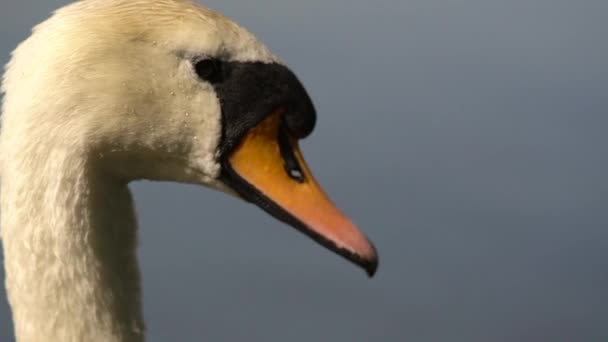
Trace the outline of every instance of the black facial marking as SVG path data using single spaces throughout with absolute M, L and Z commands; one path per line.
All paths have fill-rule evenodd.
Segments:
M 289 135 L 297 139 L 304 138 L 312 132 L 316 121 L 316 112 L 312 102 L 304 87 L 293 73 L 285 66 L 273 63 L 249 62 L 220 62 L 221 81 L 211 82 L 220 101 L 222 114 L 222 136 L 220 144 L 220 155 L 226 157 L 240 141 L 244 134 L 276 110 L 284 110 L 284 123 Z M 207 71 L 207 64 L 203 69 Z

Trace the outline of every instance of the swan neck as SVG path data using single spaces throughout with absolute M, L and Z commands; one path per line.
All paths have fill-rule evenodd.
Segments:
M 5 256 L 6 286 L 15 325 L 15 332 L 18 342 L 43 341 L 143 341 L 143 322 L 141 309 L 140 278 L 136 256 L 136 221 L 131 195 L 126 183 L 118 182 L 95 171 L 95 167 L 81 154 L 74 151 L 54 150 L 43 154 L 23 153 L 3 162 L 1 186 L 1 232 Z

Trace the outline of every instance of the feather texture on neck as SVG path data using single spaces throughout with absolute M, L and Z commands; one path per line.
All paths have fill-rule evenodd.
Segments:
M 126 183 L 119 182 L 97 171 L 80 150 L 56 148 L 41 155 L 32 152 L 16 157 L 2 171 L 6 176 L 1 185 L 2 212 L 11 213 L 2 217 L 2 229 L 5 260 L 7 290 L 14 317 L 16 335 L 19 341 L 143 341 L 143 322 L 141 308 L 139 272 L 136 257 L 136 221 L 130 193 Z M 11 167 L 27 163 L 27 168 Z M 31 170 L 31 174 L 24 174 L 22 170 Z

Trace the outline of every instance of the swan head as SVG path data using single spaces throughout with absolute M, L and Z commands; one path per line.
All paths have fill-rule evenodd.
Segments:
M 87 0 L 77 2 L 58 11 L 47 21 L 35 28 L 33 35 L 17 48 L 7 68 L 3 84 L 2 152 L 3 158 L 11 158 L 7 150 L 48 155 L 48 151 L 78 151 L 96 170 L 118 182 L 146 179 L 200 184 L 228 192 L 257 205 L 270 214 L 303 232 L 323 245 L 364 268 L 371 277 L 378 266 L 374 247 L 352 222 L 333 205 L 314 179 L 298 147 L 298 141 L 312 133 L 317 117 L 311 99 L 292 71 L 251 33 L 222 15 L 188 1 L 174 0 Z

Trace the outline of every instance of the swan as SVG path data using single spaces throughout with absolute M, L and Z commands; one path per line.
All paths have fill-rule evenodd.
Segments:
M 187 0 L 85 0 L 66 5 L 33 30 L 32 35 L 17 47 L 7 65 L 2 84 L 3 99 L 0 140 L 0 182 L 1 236 L 4 252 L 5 284 L 14 322 L 17 341 L 143 341 L 145 327 L 142 315 L 140 278 L 136 254 L 137 226 L 129 182 L 142 179 L 196 184 L 221 191 L 254 204 L 333 251 L 365 269 L 371 277 L 379 264 L 374 246 L 328 198 L 310 173 L 297 142 L 309 135 L 315 126 L 316 114 L 311 99 L 293 72 L 249 31 L 220 14 Z

